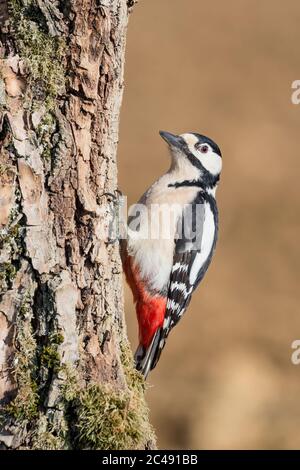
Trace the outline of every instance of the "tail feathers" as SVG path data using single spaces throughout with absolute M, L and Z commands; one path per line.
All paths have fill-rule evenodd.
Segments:
M 155 367 L 159 359 L 162 348 L 160 343 L 161 337 L 162 328 L 159 328 L 154 335 L 153 339 L 152 339 L 151 343 L 147 349 L 141 345 L 138 347 L 134 357 L 135 361 L 136 369 L 141 372 L 146 379 L 151 369 L 152 370 Z

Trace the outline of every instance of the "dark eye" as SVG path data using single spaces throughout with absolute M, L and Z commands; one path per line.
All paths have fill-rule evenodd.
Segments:
M 199 144 L 201 145 L 197 145 L 197 150 L 198 150 L 202 153 L 207 153 L 209 150 L 209 146 L 206 144 Z

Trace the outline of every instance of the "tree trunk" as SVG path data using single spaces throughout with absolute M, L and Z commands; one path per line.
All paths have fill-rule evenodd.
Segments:
M 117 177 L 116 156 L 119 114 L 122 96 L 125 43 L 128 15 L 134 1 L 120 0 L 0 0 L 1 41 L 0 104 L 1 117 L 0 126 L 0 348 L 1 448 L 64 449 L 72 448 L 113 449 L 153 448 L 155 441 L 144 399 L 144 381 L 134 369 L 124 323 L 121 268 L 118 243 L 110 243 L 104 235 L 117 199 Z

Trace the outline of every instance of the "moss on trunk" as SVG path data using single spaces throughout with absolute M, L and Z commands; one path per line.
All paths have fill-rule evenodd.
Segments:
M 108 222 L 106 215 L 109 202 L 106 195 L 117 190 L 116 152 L 118 137 L 118 121 L 122 95 L 126 26 L 131 2 L 120 0 L 98 2 L 94 0 L 77 0 L 70 2 L 43 0 L 11 0 L 7 5 L 7 15 L 2 15 L 0 78 L 0 197 L 2 210 L 0 216 L 0 327 L 1 334 L 0 363 L 3 373 L 0 377 L 1 421 L 0 444 L 3 448 L 24 449 L 66 449 L 81 448 L 104 449 L 138 449 L 154 447 L 155 440 L 144 398 L 144 380 L 135 370 L 124 324 L 121 267 L 118 247 L 101 235 Z

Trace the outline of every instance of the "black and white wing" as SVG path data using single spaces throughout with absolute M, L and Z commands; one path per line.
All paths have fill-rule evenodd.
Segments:
M 177 231 L 177 240 L 175 246 L 172 271 L 171 271 L 166 311 L 163 327 L 157 332 L 160 338 L 156 338 L 157 344 L 156 351 L 152 361 L 151 369 L 153 369 L 157 363 L 168 336 L 171 330 L 178 322 L 184 313 L 191 299 L 192 294 L 202 279 L 210 263 L 217 239 L 218 223 L 218 216 L 216 203 L 213 197 L 204 199 L 200 192 L 196 199 L 184 209 L 182 216 L 179 221 Z

